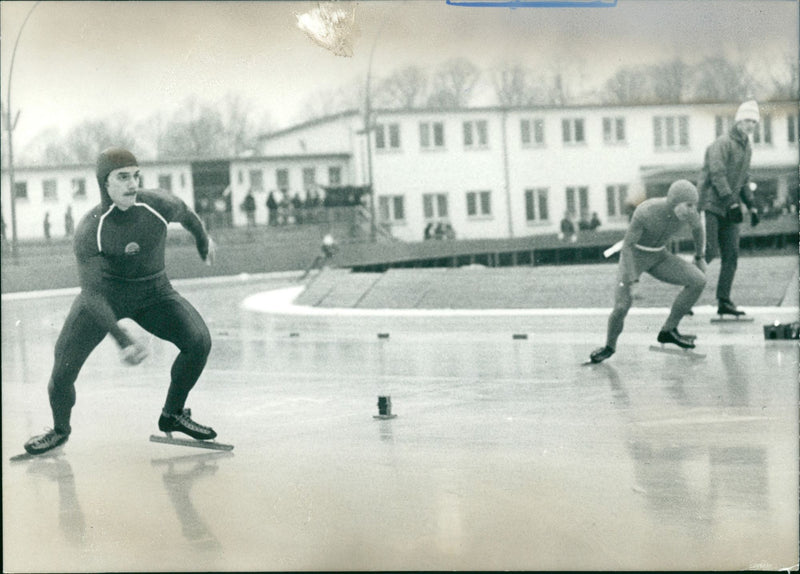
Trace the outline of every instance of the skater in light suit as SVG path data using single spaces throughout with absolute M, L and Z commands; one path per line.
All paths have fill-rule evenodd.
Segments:
M 706 283 L 705 241 L 705 231 L 697 208 L 698 194 L 696 187 L 688 180 L 678 180 L 671 185 L 666 197 L 648 199 L 641 203 L 635 210 L 621 247 L 614 306 L 608 321 L 606 345 L 591 352 L 590 359 L 592 363 L 599 363 L 615 354 L 617 340 L 623 330 L 624 322 L 633 300 L 632 288 L 644 271 L 663 282 L 684 286 L 673 302 L 670 312 L 657 337 L 658 343 L 671 343 L 683 348 L 695 348 L 694 338 L 680 334 L 677 329 L 680 321 L 690 310 L 702 293 Z M 690 225 L 695 248 L 694 265 L 669 251 L 666 247 L 670 239 L 685 223 Z
M 193 235 L 200 258 L 210 265 L 214 261 L 215 246 L 197 215 L 178 197 L 159 191 L 139 190 L 139 166 L 133 154 L 121 148 L 110 148 L 99 155 L 95 168 L 102 201 L 83 217 L 77 229 L 74 241 L 81 291 L 73 303 L 55 346 L 55 358 L 48 389 L 54 425 L 52 429 L 31 439 L 24 445 L 27 452 L 34 455 L 42 454 L 66 442 L 71 434 L 71 413 L 76 400 L 75 382 L 85 361 L 96 346 L 110 333 L 120 348 L 122 360 L 131 366 L 140 363 L 147 355 L 146 348 L 117 323 L 120 319 L 130 318 L 154 335 L 175 344 L 180 351 L 171 368 L 171 378 L 158 426 L 164 432 L 182 432 L 200 441 L 216 437 L 214 430 L 193 421 L 184 403 L 202 372 L 211 348 L 210 334 L 202 318 L 194 307 L 173 289 L 165 273 L 165 245 L 168 222 L 178 222 Z

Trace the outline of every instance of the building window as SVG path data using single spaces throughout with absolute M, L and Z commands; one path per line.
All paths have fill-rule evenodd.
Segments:
M 734 116 L 719 116 L 719 115 L 715 117 L 715 136 L 718 137 L 729 132 L 731 127 L 734 123 Z
M 162 175 L 164 174 L 158 176 L 158 185 L 159 189 L 169 192 L 172 192 L 172 177 L 170 174 Z
M 609 117 L 605 117 L 602 122 L 603 124 L 603 139 L 606 144 L 620 143 L 624 143 L 626 139 L 625 126 L 625 117 L 617 117 L 613 118 Z
M 389 125 L 379 124 L 375 125 L 375 141 L 376 149 L 399 149 L 401 144 L 399 123 L 387 124 Z M 387 132 L 388 134 L 388 142 L 387 139 Z
M 263 175 L 262 170 L 250 170 L 249 174 L 250 182 L 250 188 L 252 191 L 259 192 L 264 190 Z
M 330 186 L 340 186 L 342 182 L 341 173 L 341 167 L 337 166 L 330 166 L 328 169 L 328 181 Z
M 800 116 L 789 115 L 787 118 L 787 127 L 788 143 L 797 143 L 798 139 L 798 134 L 800 134 Z
M 544 145 L 545 141 L 544 134 L 544 119 L 522 119 L 520 123 L 521 135 L 521 141 L 524 146 L 533 145 Z
M 588 213 L 589 208 L 588 203 L 588 187 L 584 186 L 571 186 L 566 188 L 566 200 L 567 210 L 574 216 Z
M 689 120 L 688 116 L 656 116 L 653 118 L 654 134 L 654 146 L 656 150 L 673 150 L 684 149 L 689 146 L 689 131 L 688 124 Z
M 311 167 L 309 168 L 303 168 L 302 172 L 303 186 L 304 190 L 308 191 L 316 188 L 316 172 L 315 168 Z
M 275 170 L 275 182 L 277 185 L 279 190 L 284 191 L 289 191 L 289 170 L 284 168 Z
M 422 122 L 419 124 L 420 128 L 420 144 L 421 148 L 426 149 L 436 148 L 439 149 L 443 148 L 445 144 L 444 125 L 442 122 Z
M 465 148 L 486 148 L 488 145 L 488 125 L 486 120 L 478 120 L 476 121 L 467 121 L 463 122 L 463 130 L 464 144 Z
M 28 199 L 28 186 L 26 181 L 15 181 L 15 191 L 14 195 L 16 199 Z
M 548 193 L 548 188 L 525 189 L 526 221 L 530 223 L 537 222 L 545 222 L 549 220 Z
M 753 134 L 753 144 L 771 145 L 772 143 L 771 115 L 761 115 L 761 121 L 757 124 Z
M 43 193 L 43 197 L 44 201 L 58 201 L 57 188 L 57 179 L 47 179 L 42 181 Z
M 71 181 L 72 196 L 76 199 L 82 199 L 86 198 L 86 183 L 84 178 L 73 178 Z M 141 176 L 140 181 L 141 183 Z
M 562 132 L 563 142 L 567 144 L 574 144 L 585 143 L 584 120 L 580 118 L 570 118 L 562 120 Z
M 467 213 L 468 217 L 486 217 L 491 216 L 491 191 L 475 191 L 466 193 L 467 207 Z
M 397 195 L 399 196 L 379 196 L 379 215 L 381 220 L 386 223 L 395 222 L 400 222 L 405 220 L 404 207 L 404 196 Z
M 627 197 L 628 185 L 608 185 L 606 188 L 607 212 L 607 216 L 610 218 L 621 217 L 625 215 L 625 208 Z
M 423 207 L 424 219 L 429 220 L 439 218 L 444 218 L 448 217 L 448 207 L 447 194 L 442 193 L 438 194 L 423 194 Z

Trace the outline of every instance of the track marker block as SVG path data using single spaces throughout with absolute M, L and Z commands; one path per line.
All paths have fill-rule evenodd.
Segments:
M 526 340 L 528 339 L 528 335 L 526 334 L 513 334 L 512 338 L 515 340 Z
M 377 335 L 379 339 L 388 339 L 389 337 L 389 333 L 378 333 L 378 335 Z
M 396 418 L 397 415 L 392 414 L 391 400 L 391 396 L 379 396 L 377 406 L 378 404 L 379 414 L 372 417 L 375 419 L 382 420 L 386 420 Z

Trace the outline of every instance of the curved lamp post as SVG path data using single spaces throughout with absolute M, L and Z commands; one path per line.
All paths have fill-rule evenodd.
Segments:
M 11 246 L 11 251 L 13 259 L 17 262 L 18 256 L 18 246 L 16 212 L 16 197 L 13 148 L 13 132 L 20 114 L 18 110 L 12 121 L 11 89 L 13 70 L 17 48 L 24 28 L 28 20 L 35 8 L 39 5 L 42 0 L 37 0 L 27 13 L 18 33 L 13 47 L 10 65 L 7 89 L 6 108 L 6 116 L 5 121 L 8 134 L 8 169 L 10 186 L 11 226 L 12 235 Z

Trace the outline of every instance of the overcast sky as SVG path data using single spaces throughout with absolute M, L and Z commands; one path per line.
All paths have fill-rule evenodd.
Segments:
M 358 30 L 352 58 L 337 56 L 312 42 L 297 26 L 296 15 L 315 9 L 317 2 L 168 2 L 43 2 L 34 10 L 22 34 L 14 64 L 11 99 L 14 110 L 22 110 L 14 141 L 22 147 L 47 126 L 60 126 L 63 133 L 81 121 L 123 113 L 138 121 L 160 110 L 170 115 L 191 95 L 213 103 L 229 93 L 240 94 L 269 116 L 277 129 L 301 120 L 304 102 L 316 91 L 329 91 L 357 77 L 366 75 L 370 51 L 375 41 L 373 75 L 380 76 L 411 63 L 430 69 L 455 56 L 467 57 L 484 70 L 504 61 L 518 61 L 534 69 L 548 70 L 555 66 L 584 73 L 587 84 L 607 78 L 618 67 L 682 57 L 690 63 L 712 53 L 747 57 L 767 69 L 781 58 L 798 54 L 798 4 L 796 0 L 623 0 L 609 8 L 479 8 L 448 5 L 444 0 L 398 2 L 380 1 L 357 2 L 354 8 Z M 34 3 L 1 1 L 0 8 L 2 99 L 6 101 L 12 48 L 24 18 Z M 476 94 L 478 104 L 487 94 Z

